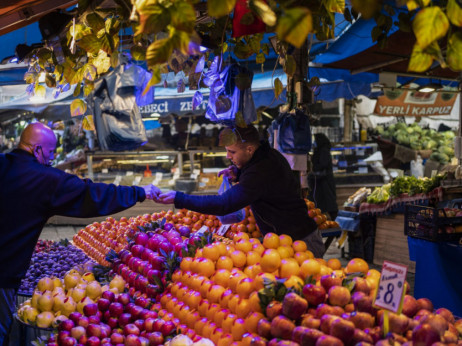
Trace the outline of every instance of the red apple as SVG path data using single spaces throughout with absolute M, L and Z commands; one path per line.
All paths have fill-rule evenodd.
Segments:
M 335 315 L 334 313 L 334 309 L 331 305 L 325 304 L 324 303 L 319 305 L 318 305 L 316 309 L 316 316 L 319 320 L 323 316 L 327 314 L 328 315 Z
M 68 318 L 73 321 L 75 325 L 77 325 L 79 320 L 82 316 L 82 314 L 78 312 L 73 312 L 69 314 Z
M 418 311 L 419 310 L 419 306 L 416 299 L 413 297 L 409 295 L 405 295 L 403 302 L 402 313 L 411 318 L 413 318 Z
M 100 317 L 98 316 L 100 315 L 94 314 L 96 315 L 92 315 L 88 317 L 89 321 L 89 324 L 99 324 L 101 321 Z
M 331 327 L 333 321 L 340 319 L 338 316 L 326 314 L 327 315 L 323 315 L 320 320 L 320 329 L 323 333 L 328 334 L 329 334 Z
M 323 286 L 326 292 L 328 292 L 331 287 L 336 286 L 341 286 L 342 284 L 342 280 L 341 278 L 336 276 L 333 274 L 329 275 L 323 275 L 320 280 L 321 285 Z
M 134 321 L 133 324 L 135 324 L 135 325 L 140 331 L 144 331 L 144 323 L 145 321 L 141 319 L 138 319 Z
M 333 336 L 327 335 L 323 335 L 318 338 L 315 346 L 342 346 L 344 345 L 342 341 L 339 339 Z
M 350 302 L 351 296 L 350 292 L 347 287 L 339 286 L 334 286 L 329 289 L 328 294 L 328 300 L 331 305 L 343 307 L 344 306 Z
M 319 286 L 312 284 L 309 284 L 305 285 L 302 292 L 306 300 L 308 301 L 309 305 L 316 306 L 320 304 L 325 302 L 326 298 L 326 291 L 323 286 Z
M 71 336 L 77 340 L 81 337 L 81 336 L 86 334 L 86 331 L 84 327 L 80 326 L 75 326 L 77 327 L 73 327 L 70 332 L 71 332 Z
M 149 317 L 144 320 L 144 328 L 143 328 L 146 332 L 150 333 L 154 332 L 154 323 L 156 319 L 154 318 Z
M 89 318 L 85 316 L 82 316 L 78 321 L 78 325 L 83 327 L 86 328 L 88 327 L 89 323 Z
M 362 330 L 357 328 L 354 331 L 353 337 L 351 339 L 350 343 L 353 345 L 357 345 L 357 344 L 362 342 L 370 344 L 374 343 L 372 337 Z
M 109 290 L 105 290 L 107 291 L 103 291 L 101 297 L 102 298 L 109 300 L 111 302 L 113 302 L 115 298 L 115 296 L 114 292 L 113 292 Z
M 454 317 L 452 313 L 452 312 L 445 308 L 440 308 L 435 311 L 435 314 L 442 315 L 448 322 L 453 324 L 455 321 Z
M 161 332 L 153 332 L 148 335 L 148 338 L 150 345 L 151 346 L 163 345 L 164 343 L 164 338 Z
M 332 321 L 330 328 L 329 334 L 340 339 L 341 340 L 346 344 L 348 344 L 353 337 L 353 336 L 355 332 L 355 326 L 352 321 L 348 321 L 340 318 Z
M 129 334 L 125 336 L 125 345 L 134 346 L 141 346 L 141 342 L 138 336 L 139 335 Z
M 306 315 L 302 316 L 301 326 L 314 329 L 319 329 L 320 325 L 320 319 L 314 317 L 313 315 L 309 314 L 304 314 Z
M 57 340 L 56 340 L 58 344 L 62 343 L 64 339 L 65 338 L 71 336 L 70 331 L 62 330 L 63 331 L 59 331 L 57 338 Z
M 94 336 L 100 338 L 102 335 L 102 329 L 100 325 L 94 324 L 89 324 L 86 330 L 87 331 L 87 335 L 90 337 Z
M 369 295 L 370 291 L 370 288 L 368 283 L 367 280 L 361 277 L 355 277 L 353 280 L 355 283 L 353 290 L 353 292 L 363 292 L 367 295 Z
M 417 298 L 418 311 L 422 309 L 425 309 L 431 312 L 433 312 L 434 306 L 433 308 L 433 303 L 427 298 L 419 298 L 418 300 Z
M 77 344 L 77 340 L 75 338 L 68 336 L 64 338 L 60 344 L 60 345 L 67 346 L 73 346 Z
M 123 305 L 127 305 L 130 301 L 130 295 L 127 293 L 120 293 L 117 298 L 117 302 L 122 304 Z
M 271 337 L 271 322 L 265 319 L 262 319 L 258 321 L 257 328 L 257 334 L 261 336 L 266 339 L 270 339 Z
M 276 301 L 271 301 L 266 308 L 266 315 L 267 317 L 270 321 L 277 316 L 281 315 L 282 313 L 282 305 L 280 302 Z
M 165 322 L 161 327 L 160 331 L 164 337 L 166 337 L 170 335 L 175 329 L 176 328 L 174 323 L 171 321 L 165 321 Z
M 75 324 L 73 320 L 69 319 L 63 321 L 59 324 L 58 329 L 60 331 L 71 331 L 72 328 L 74 328 Z
M 349 320 L 354 323 L 355 327 L 360 329 L 363 330 L 367 328 L 372 328 L 375 324 L 375 318 L 371 315 L 369 313 L 363 312 L 358 312 L 354 311 L 349 315 L 348 320 Z
M 130 334 L 138 336 L 140 334 L 140 330 L 133 324 L 128 324 L 123 327 L 124 333 L 124 335 L 129 336 L 127 335 L 131 335 Z
M 308 306 L 308 302 L 297 294 L 293 292 L 286 294 L 283 300 L 282 307 L 283 314 L 292 320 L 296 320 L 300 318 L 306 311 Z
M 284 316 L 276 316 L 271 322 L 271 333 L 273 337 L 278 338 L 286 339 L 290 339 L 293 331 L 295 327 L 295 325 L 291 320 Z
M 132 315 L 129 313 L 122 313 L 118 318 L 118 322 L 119 326 L 123 327 L 130 323 L 132 320 Z
M 423 323 L 414 328 L 412 335 L 412 342 L 413 346 L 423 346 L 432 345 L 432 344 L 440 341 L 440 336 L 437 330 L 428 324 Z

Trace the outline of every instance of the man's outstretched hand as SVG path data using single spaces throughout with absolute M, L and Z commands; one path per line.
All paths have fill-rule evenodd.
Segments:
M 176 193 L 176 191 L 170 191 L 163 193 L 158 197 L 157 202 L 163 204 L 174 204 Z
M 218 173 L 218 177 L 220 177 L 222 174 L 225 178 L 226 176 L 230 182 L 235 182 L 237 178 L 237 167 L 233 165 L 232 165 L 225 169 L 223 170 Z
M 149 185 L 143 186 L 144 191 L 145 189 L 146 199 L 148 199 L 153 200 L 157 202 L 158 200 L 158 198 L 161 193 L 161 190 L 156 186 L 151 184 Z

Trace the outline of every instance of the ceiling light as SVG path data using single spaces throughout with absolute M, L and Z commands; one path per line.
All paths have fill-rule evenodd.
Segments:
M 418 91 L 424 93 L 428 93 L 433 92 L 435 91 L 443 88 L 441 84 L 434 83 L 430 83 L 423 86 L 418 87 L 417 90 Z

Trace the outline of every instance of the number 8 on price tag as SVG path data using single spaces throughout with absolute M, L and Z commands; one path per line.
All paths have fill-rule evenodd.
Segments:
M 387 261 L 384 261 L 381 274 L 380 280 L 378 285 L 377 292 L 374 302 L 374 307 L 385 309 L 396 313 L 400 313 L 402 308 L 402 303 L 405 292 L 405 286 L 407 271 L 407 266 Z

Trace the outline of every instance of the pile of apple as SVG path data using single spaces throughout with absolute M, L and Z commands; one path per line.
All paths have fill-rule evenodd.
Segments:
M 119 292 L 124 290 L 125 282 L 120 276 L 115 276 L 109 285 L 102 286 L 95 278 L 91 271 L 81 275 L 75 270 L 71 270 L 65 276 L 63 280 L 55 277 L 45 277 L 39 280 L 31 298 L 25 301 L 19 308 L 17 312 L 18 316 L 24 323 L 36 326 L 40 328 L 47 328 L 54 327 L 75 311 L 83 312 L 84 307 L 97 301 L 105 291 Z
M 307 206 L 308 210 L 308 215 L 315 221 L 318 226 L 319 230 L 320 229 L 339 228 L 339 225 L 336 221 L 332 220 L 327 220 L 327 216 L 318 208 L 316 208 L 315 203 L 305 198 L 305 202 Z

